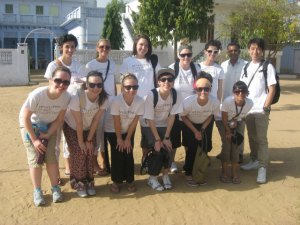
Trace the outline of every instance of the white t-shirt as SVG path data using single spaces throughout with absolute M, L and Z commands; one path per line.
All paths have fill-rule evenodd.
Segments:
M 148 61 L 145 59 L 138 59 L 133 56 L 129 57 L 128 57 L 123 60 L 123 63 L 120 68 L 120 73 L 123 74 L 127 72 L 129 72 L 133 74 L 137 77 L 138 81 L 139 87 L 137 94 L 138 95 L 143 98 L 147 95 L 150 90 L 154 88 L 153 71 L 152 65 L 150 60 Z M 158 63 L 155 69 L 156 73 L 159 71 L 161 67 L 159 63 Z
M 212 87 L 210 95 L 216 97 L 217 99 L 218 85 L 218 81 L 224 79 L 224 72 L 221 66 L 216 63 L 212 64 L 214 65 L 208 66 L 204 65 L 204 62 L 200 62 L 201 70 L 206 72 L 210 74 L 212 76 L 213 80 Z
M 249 98 L 253 101 L 254 105 L 250 111 L 249 113 L 264 113 L 263 108 L 265 101 L 267 97 L 267 94 L 265 86 L 265 79 L 262 70 L 262 66 L 258 69 L 260 63 L 256 63 L 250 62 L 250 63 L 247 69 L 247 78 L 244 74 L 244 73 L 243 69 L 242 71 L 240 80 L 246 83 L 249 87 L 248 86 L 249 91 L 249 95 L 248 98 Z M 270 64 L 268 64 L 267 73 L 267 81 L 269 86 L 272 85 L 276 84 L 276 80 L 275 76 L 276 72 L 274 67 Z M 254 74 L 254 77 L 251 83 L 250 82 L 250 86 L 248 85 Z M 256 69 L 258 71 L 255 73 Z
M 187 69 L 189 70 L 185 70 L 179 65 L 179 70 L 178 75 L 175 80 L 174 83 L 174 87 L 176 90 L 181 92 L 182 98 L 183 99 L 184 99 L 189 96 L 195 94 L 195 92 L 193 88 L 194 80 L 194 76 L 193 76 L 191 68 Z M 198 74 L 201 70 L 199 64 L 195 64 L 195 67 Z M 174 71 L 175 63 L 172 64 L 168 67 L 171 68 L 172 68 Z
M 68 92 L 64 92 L 56 99 L 50 99 L 47 94 L 48 86 L 44 87 L 40 87 L 31 92 L 25 102 L 22 106 L 19 116 L 19 122 L 21 127 L 24 127 L 23 118 L 23 110 L 26 108 L 32 112 L 31 119 L 32 124 L 48 124 L 54 121 L 57 117 L 61 111 L 66 110 L 71 98 L 70 94 Z
M 81 113 L 83 124 L 83 130 L 89 130 L 93 119 L 95 115 L 99 110 L 100 109 L 106 109 L 108 105 L 108 100 L 106 100 L 99 108 L 98 99 L 95 100 L 97 101 L 91 102 L 88 98 L 86 93 L 85 91 L 81 93 L 84 94 L 85 102 L 85 103 L 80 110 L 80 99 L 79 95 L 73 95 L 68 107 L 68 109 L 65 116 L 65 121 L 72 129 L 76 130 L 77 126 L 74 118 L 71 112 L 71 110 L 76 111 L 81 111 Z
M 198 96 L 199 95 L 195 94 L 183 100 L 183 112 L 179 115 L 183 116 L 187 116 L 191 122 L 197 124 L 201 124 L 211 115 L 215 115 L 215 116 L 219 115 L 220 109 L 220 103 L 218 99 L 214 97 L 210 96 L 207 103 L 203 106 L 199 105 L 198 100 L 197 102 Z
M 115 96 L 115 74 L 116 72 L 115 63 L 113 60 L 109 59 L 110 63 L 109 69 L 106 77 L 106 73 L 108 64 L 108 60 L 107 62 L 100 62 L 95 59 L 92 60 L 86 64 L 87 73 L 91 71 L 97 71 L 102 73 L 103 80 L 105 80 L 104 83 L 104 88 L 107 93 L 111 96 Z
M 247 61 L 243 60 L 244 59 L 239 58 L 237 62 L 233 65 L 230 62 L 230 60 L 227 60 L 221 64 L 221 66 L 223 69 L 225 77 L 223 83 L 223 99 L 227 98 L 227 97 L 232 95 L 232 90 L 234 83 L 240 80 L 240 76 L 242 72 L 243 67 L 246 65 Z
M 243 107 L 239 106 L 236 106 L 234 98 L 234 96 L 229 96 L 222 102 L 221 111 L 227 112 L 228 114 L 228 120 L 230 120 L 236 116 L 237 114 L 239 115 L 235 118 L 238 122 L 239 121 L 246 117 L 247 113 L 250 111 L 253 106 L 253 102 L 251 99 L 247 98 L 245 98 L 245 104 Z
M 125 101 L 122 94 L 117 95 L 112 101 L 111 108 L 111 115 L 118 115 L 120 116 L 121 124 L 121 130 L 122 134 L 127 133 L 128 130 L 135 116 L 140 116 L 144 114 L 144 102 L 142 98 L 136 95 L 131 105 L 129 106 Z M 110 129 L 106 126 L 106 132 L 115 132 L 114 123 L 112 123 Z
M 167 127 L 167 120 L 169 115 L 173 115 L 178 114 L 182 112 L 182 97 L 180 92 L 177 92 L 177 97 L 176 102 L 173 106 L 173 98 L 171 92 L 170 93 L 166 100 L 162 99 L 159 93 L 159 88 L 157 88 L 158 94 L 158 101 L 156 106 L 154 109 L 154 97 L 152 91 L 150 91 L 146 97 L 145 102 L 145 113 L 142 120 L 140 120 L 141 126 L 144 127 L 149 127 L 149 126 L 146 122 L 146 120 L 154 120 L 155 122 L 156 127 Z

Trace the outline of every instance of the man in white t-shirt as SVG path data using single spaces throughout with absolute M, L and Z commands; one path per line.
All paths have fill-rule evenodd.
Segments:
M 271 104 L 274 97 L 275 91 L 276 77 L 275 79 L 276 72 L 274 68 L 271 64 L 268 64 L 267 71 L 267 78 L 266 78 L 268 86 L 266 91 L 263 69 L 263 52 L 265 48 L 264 40 L 260 38 L 253 38 L 248 43 L 248 51 L 252 61 L 246 66 L 246 73 L 242 70 L 241 81 L 245 82 L 249 89 L 249 97 L 254 103 L 253 107 L 246 118 L 246 123 L 251 153 L 250 154 L 251 158 L 248 164 L 241 166 L 241 168 L 245 170 L 258 169 L 257 183 L 266 183 L 266 168 L 269 162 L 269 155 L 267 134 L 269 122 L 269 116 L 271 108 Z
M 235 82 L 239 81 L 242 70 L 245 65 L 246 65 L 247 61 L 244 60 L 239 57 L 240 55 L 240 46 L 237 42 L 232 42 L 227 45 L 227 54 L 229 57 L 229 59 L 225 61 L 220 65 L 223 69 L 225 77 L 223 81 L 223 95 L 222 99 L 225 100 L 228 96 L 232 96 L 232 89 Z M 239 163 L 243 163 L 244 141 L 242 144 L 238 146 L 239 154 Z M 245 129 L 244 123 L 243 123 L 240 128 L 240 132 L 244 133 L 244 127 Z M 216 121 L 216 124 L 218 128 L 218 123 L 222 123 L 222 121 L 218 120 L 220 121 Z

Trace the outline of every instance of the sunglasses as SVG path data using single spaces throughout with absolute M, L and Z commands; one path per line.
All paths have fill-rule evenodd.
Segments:
M 195 89 L 196 91 L 201 93 L 203 91 L 207 93 L 212 89 L 209 87 L 196 87 Z
M 123 86 L 125 90 L 130 91 L 132 89 L 133 90 L 137 90 L 139 87 L 139 85 L 126 85 L 128 86 Z
M 239 53 L 240 50 L 230 50 L 227 52 L 232 53 Z
M 112 47 L 105 45 L 99 45 L 101 46 L 97 46 L 101 49 L 106 49 L 108 50 Z
M 88 83 L 88 86 L 91 88 L 95 88 L 95 87 L 99 88 L 103 88 L 103 83 Z
M 59 78 L 56 78 L 53 80 L 55 84 L 59 85 L 63 84 L 65 86 L 69 86 L 70 84 L 70 80 L 63 80 Z
M 248 92 L 244 90 L 236 90 L 232 92 L 236 95 L 244 94 L 243 95 L 249 94 L 248 93 Z
M 213 53 L 214 54 L 218 54 L 219 52 L 219 50 L 208 50 L 206 51 L 210 54 Z
M 170 83 L 174 82 L 175 79 L 172 77 L 168 77 L 170 78 L 160 78 L 159 81 L 163 82 L 163 83 L 167 81 Z
M 192 57 L 192 53 L 186 53 L 182 54 L 180 54 L 178 55 L 182 58 L 188 57 L 188 58 Z

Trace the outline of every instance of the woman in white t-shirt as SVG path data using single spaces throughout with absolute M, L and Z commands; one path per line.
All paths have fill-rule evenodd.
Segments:
M 74 35 L 70 34 L 65 34 L 67 35 L 60 36 L 57 41 L 61 56 L 56 59 L 48 64 L 44 77 L 50 79 L 54 70 L 59 66 L 63 66 L 67 68 L 71 71 L 72 76 L 71 77 L 71 83 L 69 86 L 67 91 L 72 94 L 76 93 L 77 89 L 82 87 L 83 81 L 80 79 L 86 76 L 86 73 L 80 62 L 73 60 L 73 55 L 75 52 L 78 45 L 77 39 Z M 69 162 L 69 152 L 66 144 L 63 138 L 63 153 L 65 160 L 65 175 L 70 175 Z M 56 153 L 57 158 L 59 158 L 60 153 L 61 131 L 60 127 L 57 134 Z M 58 170 L 59 173 L 59 167 Z
M 220 103 L 217 99 L 210 95 L 212 78 L 211 75 L 205 72 L 201 71 L 195 83 L 195 90 L 197 94 L 191 96 L 183 100 L 183 111 L 181 115 L 181 118 L 184 123 L 183 132 L 186 136 L 188 149 L 186 153 L 185 163 L 184 167 L 186 178 L 187 184 L 191 186 L 198 186 L 206 183 L 206 179 L 199 182 L 194 181 L 192 174 L 193 167 L 198 146 L 202 147 L 203 152 L 207 153 L 209 149 L 207 135 L 207 129 L 214 115 L 218 115 L 220 111 L 219 109 Z
M 59 67 L 54 70 L 48 86 L 44 87 L 40 87 L 31 92 L 22 107 L 19 116 L 21 131 L 23 142 L 27 151 L 27 156 L 32 183 L 34 187 L 34 203 L 37 207 L 45 204 L 45 202 L 41 188 L 42 172 L 42 166 L 45 161 L 52 188 L 53 202 L 58 202 L 62 201 L 62 196 L 60 188 L 58 185 L 58 161 L 55 155 L 56 133 L 58 128 L 63 122 L 65 113 L 70 100 L 70 95 L 66 91 L 70 83 L 71 75 L 70 70 L 64 67 Z M 44 156 L 44 158 L 38 156 Z
M 241 138 L 243 135 L 242 128 L 245 122 L 244 120 L 250 110 L 253 106 L 253 101 L 247 97 L 249 93 L 247 85 L 242 81 L 237 81 L 233 86 L 233 96 L 228 96 L 222 103 L 221 109 L 222 113 L 222 118 L 223 126 L 219 129 L 223 142 L 221 155 L 222 167 L 222 173 L 220 177 L 220 181 L 226 183 L 230 183 L 239 184 L 241 181 L 238 173 L 239 169 L 239 154 L 238 145 L 241 144 L 242 140 L 237 140 L 236 138 Z M 231 179 L 229 175 L 228 166 L 231 162 Z M 240 135 L 237 137 L 237 132 Z
M 121 76 L 121 93 L 112 100 L 110 112 L 113 117 L 113 122 L 109 126 L 107 123 L 105 132 L 111 148 L 111 179 L 113 182 L 110 187 L 111 193 L 119 193 L 121 185 L 125 180 L 127 184 L 127 188 L 129 192 L 136 192 L 136 187 L 134 181 L 134 160 L 133 156 L 134 140 L 134 135 L 138 120 L 144 113 L 144 100 L 136 94 L 139 87 L 137 78 L 132 73 L 126 73 Z
M 107 94 L 103 87 L 103 82 L 102 73 L 95 71 L 90 71 L 87 76 L 86 82 L 87 90 L 78 90 L 77 94 L 72 96 L 72 99 L 65 117 L 65 122 L 63 126 L 64 135 L 67 142 L 70 153 L 70 179 L 71 187 L 75 189 L 80 197 L 85 197 L 89 195 L 95 195 L 96 193 L 94 186 L 94 176 L 93 159 L 96 141 L 95 134 L 100 120 L 104 113 L 108 105 Z
M 103 75 L 104 86 L 105 90 L 108 93 L 110 101 L 117 93 L 115 79 L 116 70 L 115 63 L 112 59 L 109 59 L 109 55 L 111 48 L 111 42 L 107 39 L 100 39 L 97 43 L 96 47 L 97 57 L 86 64 L 86 69 L 89 71 L 97 71 L 102 73 Z M 110 167 L 108 158 L 107 141 L 104 135 L 104 122 L 108 121 L 112 121 L 111 114 L 110 116 L 109 110 L 107 110 L 101 120 L 98 127 L 96 136 L 97 144 L 97 150 L 94 157 L 94 169 L 97 174 L 101 176 L 107 175 L 110 170 Z M 100 153 L 99 161 L 100 165 L 99 165 L 97 160 L 98 150 Z

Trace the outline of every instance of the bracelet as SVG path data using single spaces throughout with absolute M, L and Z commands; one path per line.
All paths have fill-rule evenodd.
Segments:
M 170 140 L 170 137 L 164 137 L 164 140 Z
M 155 142 L 161 142 L 161 140 L 160 139 L 156 139 Z

